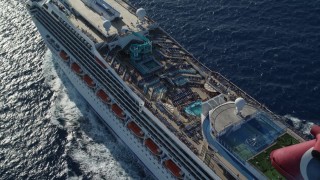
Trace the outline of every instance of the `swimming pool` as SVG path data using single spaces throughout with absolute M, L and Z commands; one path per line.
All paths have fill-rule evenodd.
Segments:
M 219 137 L 219 142 L 226 148 L 242 160 L 246 160 L 252 157 L 273 143 L 276 138 L 284 132 L 284 129 L 278 126 L 266 115 L 262 113 L 258 113 L 256 116 L 248 120 L 243 124 L 242 124 L 240 128 L 236 130 L 231 129 L 223 135 Z
M 197 116 L 200 117 L 202 112 L 202 101 L 195 101 L 190 104 L 184 109 L 186 113 L 193 116 Z

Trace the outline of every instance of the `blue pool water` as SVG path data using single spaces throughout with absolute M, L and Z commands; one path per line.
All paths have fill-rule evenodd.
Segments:
M 276 138 L 283 132 L 282 128 L 278 126 L 264 114 L 259 114 L 253 118 L 242 124 L 240 128 L 234 131 L 230 130 L 223 135 L 219 137 L 220 141 L 227 149 L 231 148 L 231 151 L 237 156 L 241 158 L 239 159 L 246 160 L 253 156 L 261 151 L 269 145 L 273 143 Z
M 200 101 L 195 101 L 185 108 L 185 112 L 190 115 L 196 116 L 200 117 L 202 112 L 202 102 Z

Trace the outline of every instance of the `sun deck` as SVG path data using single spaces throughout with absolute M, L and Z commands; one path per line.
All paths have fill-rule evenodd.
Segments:
M 135 43 L 143 43 L 143 41 L 134 41 L 130 43 L 124 48 L 115 48 L 111 50 L 106 46 L 101 46 L 98 50 L 103 58 L 139 97 L 145 102 L 145 106 L 174 134 L 202 160 L 221 177 L 227 177 L 221 164 L 232 170 L 234 176 L 236 173 L 240 177 L 244 177 L 241 173 L 234 168 L 221 156 L 210 149 L 201 132 L 201 119 L 200 115 L 203 108 L 214 108 L 228 101 L 232 101 L 240 95 L 224 84 L 215 76 L 211 76 L 199 66 L 197 61 L 186 51 L 169 36 L 160 29 L 150 30 L 146 37 L 153 43 L 152 53 L 146 55 L 145 59 L 150 59 L 150 57 L 161 65 L 161 68 L 157 70 L 150 70 L 150 73 L 142 73 L 133 63 L 130 59 L 130 44 Z M 202 102 L 200 106 L 196 104 Z
M 221 106 L 214 111 L 214 113 L 210 114 L 210 118 L 212 125 L 214 129 L 214 133 L 220 134 L 218 133 L 220 133 L 229 127 L 231 125 L 235 125 L 233 124 L 239 123 L 244 119 L 242 118 L 247 118 L 251 115 L 255 113 L 257 110 L 257 109 L 247 104 L 241 112 L 241 114 L 236 114 L 236 110 L 235 105 L 234 103 L 229 103 Z
M 208 142 L 204 140 L 201 130 L 201 120 L 200 116 L 204 109 L 213 109 L 226 102 L 235 100 L 235 98 L 240 96 L 246 99 L 249 104 L 259 109 L 264 109 L 273 116 L 271 112 L 218 73 L 209 70 L 205 67 L 172 38 L 160 28 L 148 26 L 151 21 L 145 17 L 145 23 L 137 23 L 138 19 L 135 15 L 135 9 L 123 2 L 116 0 L 109 0 L 108 4 L 117 11 L 122 18 L 116 18 L 112 20 L 112 25 L 110 31 L 106 32 L 103 26 L 104 18 L 91 7 L 87 6 L 82 0 L 66 0 L 64 1 L 51 1 L 63 12 L 73 25 L 86 34 L 97 45 L 95 46 L 103 58 L 99 60 L 95 53 L 95 60 L 105 71 L 107 63 L 131 89 L 136 94 L 144 101 L 146 107 L 177 137 L 206 164 L 217 173 L 221 177 L 225 177 L 226 173 L 223 169 L 228 169 L 241 178 L 243 174 L 237 171 L 230 160 L 229 162 L 208 146 Z M 104 102 L 108 104 L 115 115 L 124 123 L 129 119 L 126 113 L 130 106 L 124 107 L 119 107 L 117 103 L 113 98 L 111 93 L 110 98 L 102 91 L 97 94 Z M 226 108 L 224 116 L 216 119 L 220 124 L 216 126 L 219 132 L 220 132 L 230 124 L 238 123 L 240 119 L 236 117 L 232 117 L 233 112 L 232 108 Z M 151 51 L 142 55 L 138 60 L 133 60 L 131 49 L 132 45 L 140 45 L 145 44 L 151 42 Z M 81 70 L 80 66 L 73 62 L 70 67 L 79 75 L 84 75 L 84 80 L 93 90 L 96 86 L 90 76 Z M 145 135 L 143 131 L 145 127 L 133 126 L 129 124 L 128 128 L 141 138 Z M 152 144 L 148 144 L 150 149 L 156 154 L 157 147 Z M 125 46 L 121 46 L 115 41 L 126 39 Z M 121 32 L 123 26 L 127 26 L 130 31 L 125 34 Z M 249 143 L 255 143 L 252 137 L 247 138 Z M 248 114 L 254 113 L 255 109 L 249 109 Z M 63 6 L 63 2 L 70 5 Z M 139 32 L 141 36 L 135 34 L 135 32 Z M 108 46 L 111 42 L 115 46 Z M 223 164 L 229 168 L 222 168 Z M 85 41 L 82 39 L 79 44 Z M 248 128 L 252 124 L 248 123 Z M 69 32 L 70 37 L 73 34 Z M 97 77 L 97 74 L 91 73 Z M 136 116 L 140 116 L 137 112 Z
M 149 54 L 144 57 L 145 61 L 153 61 L 159 64 L 159 69 L 152 70 L 154 64 L 150 66 L 150 73 L 142 73 L 130 59 L 129 49 L 130 45 L 128 45 L 123 49 L 116 48 L 110 51 L 105 45 L 98 49 L 105 61 L 109 64 L 137 95 L 143 99 L 147 108 L 170 130 L 197 155 L 200 155 L 203 150 L 204 144 L 201 132 L 201 116 L 202 107 L 201 103 L 209 100 L 214 97 L 218 96 L 223 99 L 222 103 L 230 98 L 221 94 L 219 88 L 214 86 L 214 78 L 209 79 L 204 76 L 192 65 L 188 62 L 193 60 L 193 57 L 191 56 L 168 36 L 158 29 L 149 31 L 148 39 L 153 42 L 152 54 Z M 216 105 L 219 105 L 220 100 Z
M 117 17 L 111 20 L 111 26 L 108 32 L 104 27 L 104 23 L 107 19 L 103 13 L 97 12 L 97 5 L 92 2 L 85 0 L 66 0 L 65 2 L 74 9 L 70 11 L 73 13 L 73 16 L 69 16 L 70 21 L 78 28 L 86 34 L 94 39 L 96 43 L 101 42 L 105 42 L 109 36 L 117 34 L 121 34 L 121 30 L 123 26 L 127 26 L 128 30 L 135 31 L 139 31 L 144 28 L 149 24 L 145 24 L 137 26 L 138 19 L 136 15 L 132 13 L 125 9 L 123 5 L 114 0 L 109 0 L 107 3 L 108 5 L 120 13 L 120 17 Z M 85 2 L 90 2 L 86 4 Z
M 196 101 L 205 102 L 219 95 L 226 101 L 235 99 L 239 94 L 239 90 L 234 91 L 225 85 L 230 83 L 209 71 L 165 32 L 158 28 L 149 31 L 147 37 L 152 43 L 152 54 L 149 54 L 145 61 L 141 63 L 143 67 L 130 62 L 129 48 L 131 43 L 143 43 L 135 41 L 131 42 L 123 49 L 117 47 L 111 50 L 105 45 L 114 39 L 113 34 L 120 34 L 122 26 L 127 26 L 130 30 L 138 32 L 150 25 L 150 21 L 148 18 L 142 27 L 137 17 L 134 13 L 134 9 L 127 4 L 117 0 L 110 0 L 106 3 L 120 13 L 120 18 L 113 20 L 111 28 L 108 33 L 103 27 L 104 18 L 91 7 L 87 6 L 82 0 L 65 0 L 64 3 L 55 4 L 66 14 L 70 21 L 96 43 L 102 43 L 98 50 L 104 59 L 118 74 L 139 97 L 144 100 L 147 107 L 183 142 L 196 154 L 199 155 L 203 148 L 203 138 L 200 129 L 200 116 L 195 113 L 190 113 L 186 108 L 192 106 Z

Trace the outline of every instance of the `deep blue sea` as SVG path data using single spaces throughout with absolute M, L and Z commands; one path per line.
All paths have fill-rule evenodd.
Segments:
M 0 179 L 52 179 L 56 178 L 81 179 L 150 179 L 128 149 L 115 138 L 100 122 L 94 112 L 76 91 L 60 69 L 52 60 L 51 55 L 26 11 L 24 0 L 0 0 Z M 276 113 L 287 117 L 298 123 L 302 120 L 309 122 L 320 123 L 320 0 L 303 1 L 299 0 L 222 0 L 218 1 L 192 0 L 128 0 L 136 7 L 144 7 L 150 16 L 196 57 L 210 68 L 221 73 Z
M 221 73 L 258 100 L 280 115 L 291 115 L 303 119 L 314 121 L 320 120 L 320 4 L 318 0 L 305 1 L 299 0 L 262 0 L 258 1 L 248 0 L 179 0 L 175 1 L 165 0 L 130 0 L 135 7 L 144 7 L 151 17 L 155 20 L 188 50 L 194 54 L 198 59 L 212 69 Z

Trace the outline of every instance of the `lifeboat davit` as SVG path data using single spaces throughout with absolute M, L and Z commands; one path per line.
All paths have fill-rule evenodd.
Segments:
M 179 167 L 170 159 L 165 161 L 164 162 L 165 167 L 177 178 L 180 179 L 184 178 L 183 177 L 183 173 Z
M 99 58 L 95 57 L 96 62 L 105 69 L 107 68 Z
M 83 76 L 83 79 L 89 87 L 94 88 L 96 85 L 94 81 L 93 81 L 91 77 L 90 79 L 90 76 L 86 74 L 86 75 Z
M 140 127 L 134 122 L 132 121 L 130 122 L 129 122 L 127 126 L 137 137 L 142 138 L 144 137 L 144 134 Z
M 114 113 L 117 117 L 121 119 L 125 119 L 126 116 L 122 109 L 116 104 L 112 104 L 112 107 L 111 108 Z
M 71 64 L 71 69 L 76 73 L 79 75 L 83 74 L 82 73 L 82 70 L 78 64 L 74 63 Z
M 146 139 L 144 143 L 147 147 L 154 155 L 159 156 L 161 155 L 161 149 L 149 138 L 147 139 Z
M 62 59 L 67 62 L 69 59 L 69 57 L 67 53 L 63 50 L 61 50 L 59 54 Z
M 110 103 L 110 99 L 108 95 L 101 89 L 96 92 L 98 93 L 96 93 L 99 98 L 105 103 Z

